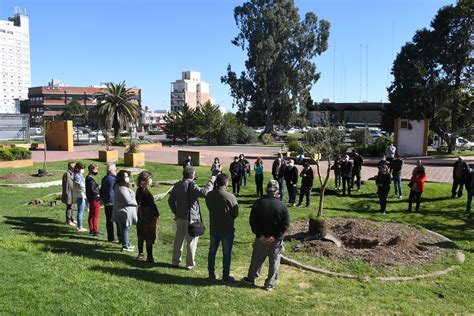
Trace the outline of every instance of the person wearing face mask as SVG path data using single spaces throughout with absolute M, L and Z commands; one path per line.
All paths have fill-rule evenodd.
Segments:
M 285 170 L 284 177 L 288 191 L 289 199 L 288 203 L 292 206 L 295 206 L 296 200 L 296 196 L 298 177 L 298 171 L 296 167 L 294 165 L 294 161 L 290 158 L 288 165 Z
M 211 172 L 214 172 L 215 169 L 217 173 L 221 173 L 222 171 L 222 164 L 221 166 L 220 161 L 218 157 L 215 157 L 214 162 L 211 167 Z
M 244 171 L 243 170 L 242 164 L 240 163 L 239 159 L 236 155 L 233 162 L 230 165 L 229 170 L 231 175 L 232 183 L 233 194 L 237 196 L 239 196 L 240 192 L 241 182 L 241 178 Z
M 120 241 L 122 245 L 122 251 L 133 252 L 134 248 L 129 240 L 129 232 L 132 225 L 137 224 L 138 219 L 137 212 L 137 203 L 134 192 L 130 188 L 129 181 L 130 183 L 130 172 L 125 170 L 120 170 L 117 175 L 114 191 L 115 200 L 112 221 L 118 223 L 120 234 Z
M 99 186 L 94 177 L 97 175 L 99 170 L 97 164 L 91 164 L 87 167 L 89 172 L 85 180 L 86 184 L 86 195 L 89 205 L 89 212 L 88 221 L 90 234 L 97 236 L 101 236 L 98 229 L 98 223 L 100 212 L 100 201 Z
M 386 210 L 387 198 L 390 190 L 391 178 L 388 165 L 384 165 L 380 167 L 379 166 L 379 171 L 377 176 L 376 177 L 375 181 L 377 186 L 377 192 L 379 199 L 380 206 L 380 210 L 382 214 L 386 214 Z
M 137 225 L 138 247 L 138 260 L 145 260 L 145 257 L 143 251 L 143 246 L 145 242 L 146 244 L 147 257 L 146 259 L 148 263 L 154 263 L 153 252 L 153 245 L 156 239 L 157 222 L 160 216 L 160 215 L 153 196 L 149 190 L 149 188 L 152 184 L 152 173 L 143 170 L 138 176 L 137 183 L 136 200 L 138 204 L 138 218 Z
M 77 205 L 77 230 L 81 232 L 88 231 L 83 228 L 83 216 L 84 210 L 86 206 L 86 193 L 84 173 L 85 166 L 81 162 L 77 162 L 74 167 L 73 190 L 73 199 Z

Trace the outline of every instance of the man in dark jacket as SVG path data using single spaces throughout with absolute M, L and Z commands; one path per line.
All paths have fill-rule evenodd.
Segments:
M 466 211 L 469 212 L 471 211 L 472 201 L 474 193 L 474 168 L 471 168 L 468 176 L 467 179 L 468 180 L 466 184 L 467 195 L 467 202 Z
M 101 181 L 100 194 L 101 201 L 104 206 L 106 218 L 107 239 L 110 243 L 114 241 L 114 225 L 112 221 L 112 217 L 114 204 L 115 200 L 114 192 L 114 188 L 116 180 L 116 164 L 108 164 L 107 167 L 107 175 L 103 177 Z M 120 241 L 119 230 L 117 225 L 117 236 Z
M 251 261 L 247 276 L 243 279 L 247 284 L 255 285 L 255 280 L 259 275 L 262 266 L 267 256 L 269 259 L 269 272 L 264 286 L 267 291 L 271 291 L 273 288 L 278 275 L 280 261 L 283 249 L 283 237 L 290 224 L 290 220 L 288 210 L 284 203 L 278 200 L 279 185 L 276 180 L 271 180 L 267 186 L 267 196 L 256 201 L 252 208 L 249 220 L 252 232 L 257 236 L 253 244 L 253 249 Z
M 247 181 L 247 175 L 250 175 L 250 165 L 247 159 L 245 159 L 245 157 L 243 153 L 239 155 L 239 161 L 242 166 L 242 175 L 240 179 L 240 188 L 243 184 L 244 187 L 246 187 Z
M 354 186 L 354 178 L 356 179 L 357 191 L 361 190 L 360 189 L 361 181 L 361 169 L 364 162 L 363 158 L 355 149 L 353 150 L 352 151 L 353 162 L 352 175 L 352 179 L 351 183 L 352 189 Z
M 390 189 L 391 178 L 388 165 L 382 165 L 379 169 L 378 175 L 376 176 L 375 180 L 377 187 L 377 192 L 379 199 L 381 210 L 380 210 L 382 214 L 386 214 L 386 208 L 387 200 Z
M 463 157 L 460 156 L 453 166 L 453 177 L 452 194 L 452 198 L 456 197 L 456 192 L 457 190 L 457 197 L 461 197 L 463 193 L 463 188 L 466 183 L 466 180 L 469 174 L 470 170 L 470 168 L 466 161 L 463 160 Z
M 210 280 L 216 280 L 215 269 L 215 258 L 220 243 L 222 242 L 223 260 L 223 276 L 222 280 L 225 282 L 233 282 L 234 278 L 230 276 L 231 255 L 232 251 L 234 236 L 234 221 L 238 214 L 239 208 L 235 196 L 227 191 L 228 183 L 228 177 L 224 173 L 217 176 L 215 189 L 207 194 L 206 199 L 206 204 L 209 210 L 210 228 L 210 242 L 208 258 L 208 271 Z
M 243 168 L 237 156 L 235 156 L 233 161 L 230 165 L 229 169 L 231 176 L 232 180 L 232 184 L 233 194 L 239 197 L 241 184 L 241 179 L 243 175 Z
M 313 184 L 314 174 L 314 173 L 308 162 L 303 163 L 303 169 L 300 174 L 301 179 L 302 177 L 301 183 L 299 199 L 298 207 L 301 207 L 304 195 L 306 198 L 306 203 L 305 207 L 309 207 L 310 205 L 310 197 Z
M 298 179 L 298 169 L 294 166 L 294 162 L 291 158 L 285 170 L 285 172 L 284 177 L 289 197 L 289 202 L 287 202 L 293 206 L 294 206 L 296 202 L 297 185 Z
M 279 188 L 280 200 L 283 201 L 284 195 L 284 178 L 286 166 L 286 164 L 281 153 L 279 153 L 277 159 L 273 162 L 272 167 L 272 173 L 274 180 L 276 180 L 279 184 Z
M 346 193 L 346 187 L 348 195 L 350 195 L 351 191 L 352 173 L 353 167 L 352 169 L 352 164 L 349 160 L 349 159 L 348 155 L 346 155 L 342 158 L 341 165 L 341 172 L 342 184 L 343 194 L 345 197 Z
M 101 236 L 98 230 L 98 221 L 100 213 L 100 199 L 99 186 L 94 177 L 98 174 L 98 166 L 95 164 L 91 164 L 87 167 L 89 172 L 87 176 L 85 181 L 86 195 L 89 205 L 89 212 L 88 221 L 90 234 L 97 236 Z
M 74 201 L 73 200 L 73 184 L 74 170 L 75 162 L 68 162 L 68 170 L 63 174 L 62 181 L 62 191 L 61 200 L 66 206 L 66 223 L 71 226 L 76 226 L 76 222 L 74 221 L 73 208 Z
M 395 196 L 400 198 L 401 199 L 403 197 L 402 184 L 401 172 L 403 167 L 403 161 L 400 157 L 398 153 L 395 154 L 395 158 L 390 164 L 390 169 L 392 173 L 392 175 L 394 186 Z

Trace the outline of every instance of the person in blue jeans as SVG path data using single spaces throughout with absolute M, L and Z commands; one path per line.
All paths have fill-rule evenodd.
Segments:
M 130 188 L 129 181 L 130 183 L 129 172 L 125 170 L 120 170 L 117 175 L 114 191 L 115 200 L 112 218 L 112 221 L 117 223 L 119 228 L 122 247 L 122 251 L 132 252 L 134 248 L 129 240 L 129 233 L 131 225 L 136 225 L 138 220 L 137 209 L 138 204 L 135 197 L 135 193 Z
M 232 282 L 236 280 L 230 276 L 231 256 L 234 238 L 234 233 L 235 229 L 234 224 L 235 219 L 238 215 L 239 209 L 235 196 L 227 191 L 228 183 L 228 177 L 224 173 L 217 176 L 215 189 L 207 194 L 206 199 L 206 204 L 208 208 L 210 216 L 210 244 L 208 258 L 208 264 L 209 280 L 213 281 L 217 279 L 215 272 L 215 260 L 218 247 L 222 242 L 223 260 L 223 269 L 222 282 Z
M 85 169 L 85 165 L 81 162 L 77 162 L 74 167 L 73 184 L 73 201 L 75 201 L 77 205 L 77 230 L 81 232 L 88 231 L 83 228 L 83 216 L 84 210 L 86 206 L 86 194 L 84 173 Z
M 284 176 L 286 167 L 286 163 L 281 153 L 279 153 L 277 159 L 273 162 L 272 167 L 272 173 L 274 180 L 278 181 L 279 187 L 279 197 L 280 201 L 283 201 L 284 197 Z
M 392 176 L 394 184 L 395 196 L 400 198 L 400 200 L 403 196 L 402 185 L 402 180 L 401 173 L 403 165 L 403 161 L 400 157 L 398 153 L 396 153 L 395 156 L 394 161 L 393 159 L 390 163 L 390 169 L 392 172 Z

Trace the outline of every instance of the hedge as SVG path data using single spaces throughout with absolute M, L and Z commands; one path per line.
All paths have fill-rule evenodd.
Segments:
M 20 147 L 14 147 L 10 148 L 0 148 L 0 161 L 9 161 L 20 160 L 31 159 L 31 153 L 32 152 L 27 149 Z

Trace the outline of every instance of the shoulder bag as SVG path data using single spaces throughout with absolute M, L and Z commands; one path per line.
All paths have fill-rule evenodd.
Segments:
M 188 187 L 188 204 L 189 202 L 188 209 L 188 222 L 189 220 L 188 229 L 188 234 L 192 237 L 197 237 L 203 235 L 205 231 L 205 227 L 203 222 L 201 212 L 199 208 L 199 212 L 200 220 L 195 222 L 191 222 L 191 206 L 192 208 L 191 201 L 191 187 L 192 181 L 190 181 Z

